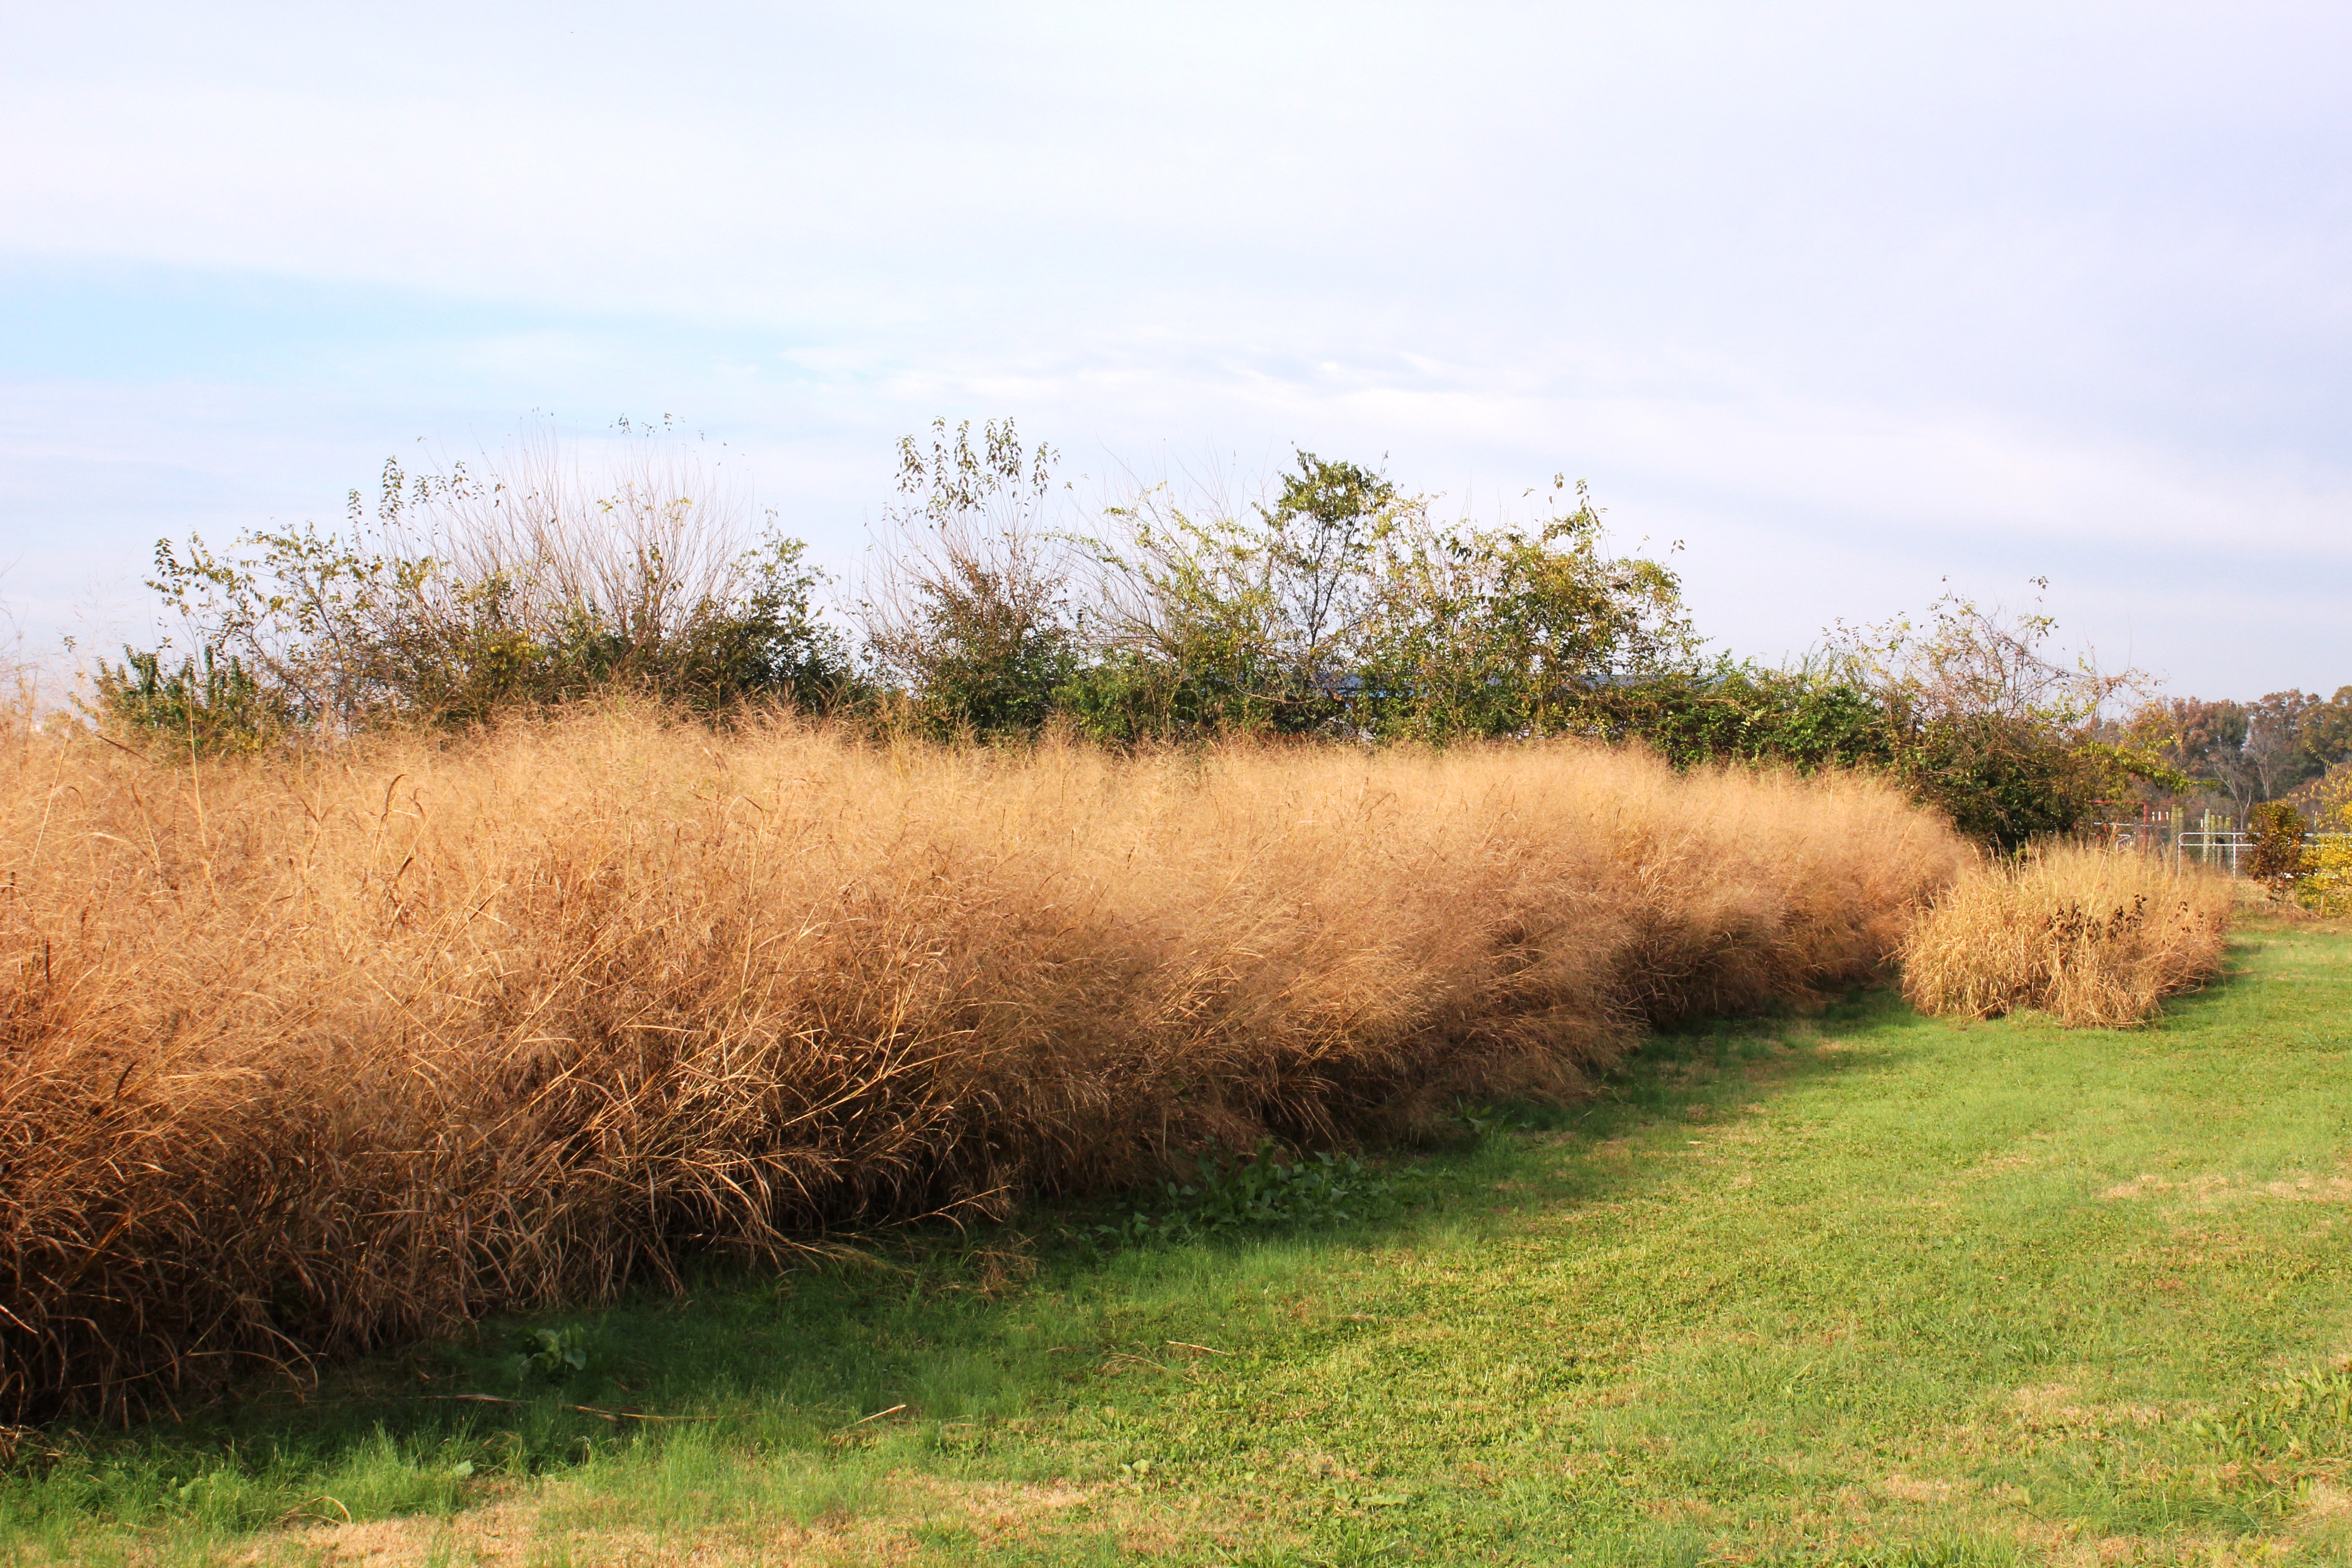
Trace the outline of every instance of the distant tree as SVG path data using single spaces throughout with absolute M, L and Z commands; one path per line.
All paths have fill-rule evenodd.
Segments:
M 2333 697 L 2323 702 L 2315 697 L 2308 701 L 2298 721 L 2298 739 L 2305 753 L 2322 770 L 2352 760 L 2352 684 L 2338 688 Z
M 2319 698 L 2293 689 L 2267 694 L 2248 708 L 2247 735 L 2240 752 L 2242 764 L 2261 799 L 2276 799 L 2323 772 L 2326 763 L 2308 750 L 2309 722 L 2325 705 Z
M 2238 819 L 2245 821 L 2255 803 L 2289 795 L 2352 754 L 2352 686 L 2327 700 L 2294 689 L 2271 693 L 2252 703 L 2180 698 L 2147 703 L 2129 722 L 2132 734 L 2194 782 L 2228 798 Z

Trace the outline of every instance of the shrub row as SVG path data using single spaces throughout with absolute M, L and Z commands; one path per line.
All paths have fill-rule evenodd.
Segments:
M 1025 738 L 1052 728 L 1116 747 L 1281 736 L 1439 742 L 1548 736 L 1641 741 L 1681 766 L 1744 760 L 1801 769 L 1865 766 L 1888 773 L 1974 837 L 2007 847 L 2074 826 L 2093 803 L 2163 772 L 2134 743 L 2084 744 L 2102 704 L 2131 683 L 2048 657 L 2049 617 L 2008 616 L 1947 595 L 1922 624 L 1840 629 L 1805 668 L 1707 656 L 1666 561 L 1607 553 L 1601 510 L 1563 478 L 1518 521 L 1449 519 L 1368 468 L 1305 453 L 1254 502 L 1148 488 L 1080 516 L 1053 483 L 1051 447 L 1024 446 L 1008 421 L 947 428 L 901 443 L 899 487 L 856 595 L 829 606 L 802 543 L 770 528 L 753 542 L 740 499 L 684 453 L 631 452 L 606 487 L 591 483 L 554 445 L 530 445 L 492 471 L 412 474 L 388 463 L 373 518 L 355 493 L 343 528 L 260 530 L 226 549 L 161 541 L 152 584 L 178 616 L 183 647 L 135 649 L 94 669 L 96 715 L 127 743 L 236 752 L 394 728 L 455 729 L 622 692 L 717 716 L 742 704 L 783 701 L 882 733 Z

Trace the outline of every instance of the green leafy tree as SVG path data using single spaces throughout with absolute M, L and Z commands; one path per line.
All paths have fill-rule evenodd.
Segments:
M 2248 874 L 2269 886 L 2275 896 L 2285 897 L 2298 878 L 2311 868 L 2303 841 L 2306 826 L 2301 811 L 2291 802 L 2281 800 L 2256 805 L 2249 815 L 2248 825 L 2253 842 Z
M 1406 496 L 1369 468 L 1302 451 L 1269 501 L 1248 509 L 1187 509 L 1155 490 L 1112 512 L 1124 534 L 1095 547 L 1098 587 L 1092 654 L 1067 697 L 1087 729 L 1114 738 L 1227 730 L 1441 740 L 1591 730 L 1597 693 L 1688 665 L 1696 645 L 1673 573 L 1655 562 L 1610 557 L 1601 552 L 1601 517 L 1580 485 L 1569 507 L 1566 479 L 1557 480 L 1543 513 L 1534 523 L 1486 528 L 1434 521 L 1425 498 Z
M 1675 574 L 1659 562 L 1603 555 L 1601 515 L 1580 482 L 1569 509 L 1565 476 L 1556 479 L 1542 517 L 1529 526 L 1434 526 L 1417 510 L 1381 537 L 1374 606 L 1361 639 L 1362 659 L 1352 704 L 1359 730 L 1433 741 L 1448 737 L 1591 732 L 1612 722 L 1611 693 L 1689 670 L 1697 647 Z
M 253 752 L 266 748 L 293 729 L 293 719 L 278 692 L 257 679 L 236 658 L 223 659 L 207 645 L 193 658 L 182 658 L 176 669 L 166 668 L 166 651 L 125 648 L 125 661 L 118 666 L 100 660 L 94 671 L 95 715 L 109 730 L 184 746 L 196 752 Z
M 2005 848 L 2075 829 L 2118 774 L 2147 773 L 2161 765 L 2139 748 L 2094 745 L 2105 707 L 2145 688 L 2140 672 L 2103 673 L 2086 660 L 2063 661 L 2050 652 L 2057 622 L 2038 607 L 2018 615 L 1948 592 L 1932 604 L 1924 623 L 1906 617 L 1865 627 L 1835 626 L 1829 636 L 1829 658 L 1843 678 L 1877 693 L 1884 707 L 1896 768 L 1921 798 L 1943 809 L 1964 833 Z
M 1655 673 L 1642 680 L 1612 686 L 1588 698 L 1586 710 L 1599 720 L 1591 731 L 1612 739 L 1639 739 L 1681 766 L 1724 762 L 1782 765 L 1807 772 L 1832 767 L 1894 768 L 1898 757 L 1896 738 L 1879 696 L 1866 686 L 1807 668 L 1786 671 L 1722 656 L 1710 662 Z
M 1087 658 L 1062 696 L 1085 731 L 1114 741 L 1227 732 L 1308 734 L 1345 730 L 1359 692 L 1362 637 L 1379 605 L 1379 546 L 1420 505 L 1371 469 L 1301 451 L 1266 500 L 1242 507 L 1183 504 L 1159 486 L 1107 510 L 1112 536 L 1085 541 L 1094 608 L 1081 622 Z

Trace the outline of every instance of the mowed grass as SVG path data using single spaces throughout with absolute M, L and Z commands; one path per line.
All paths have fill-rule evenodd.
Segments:
M 913 1237 L 777 1280 L 713 1276 L 677 1300 L 487 1331 L 476 1342 L 387 1357 L 337 1376 L 300 1407 L 278 1394 L 204 1422 L 110 1439 L 27 1434 L 0 1500 L 9 1561 L 289 1563 L 1458 1563 L 1933 1564 L 2352 1562 L 2352 1394 L 2327 1373 L 2352 1363 L 2352 931 L 2302 924 L 2241 930 L 2229 977 L 2140 1032 L 2063 1031 L 2031 1015 L 1975 1026 L 1922 1019 L 1883 993 L 1801 1017 L 1658 1038 L 1613 1079 L 1607 1100 L 1391 1163 L 1402 1203 L 1391 1214 L 1304 1235 L 1098 1255 L 1057 1236 L 1073 1216 L 1039 1215 L 1001 1237 Z M 522 1332 L 570 1328 L 592 1363 L 560 1384 L 509 1363 Z M 615 1421 L 562 1405 L 705 1420 Z

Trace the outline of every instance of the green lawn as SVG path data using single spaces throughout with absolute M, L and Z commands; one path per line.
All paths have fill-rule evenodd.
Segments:
M 1402 1204 L 1383 1217 L 1296 1235 L 1094 1254 L 1036 1216 L 1021 1237 L 917 1237 L 774 1282 L 710 1279 L 677 1300 L 520 1327 L 353 1369 L 298 1408 L 281 1394 L 196 1425 L 113 1439 L 26 1435 L 0 1497 L 6 1562 L 698 1562 L 1870 1563 L 2352 1563 L 2352 934 L 2302 925 L 2242 931 L 2232 978 L 2142 1033 L 2064 1032 L 2031 1020 L 1955 1027 L 1870 995 L 1822 1016 L 1659 1039 L 1591 1107 L 1391 1163 Z M 519 1334 L 568 1327 L 591 1365 L 560 1383 L 510 1364 Z M 565 1405 L 713 1419 L 616 1422 Z

